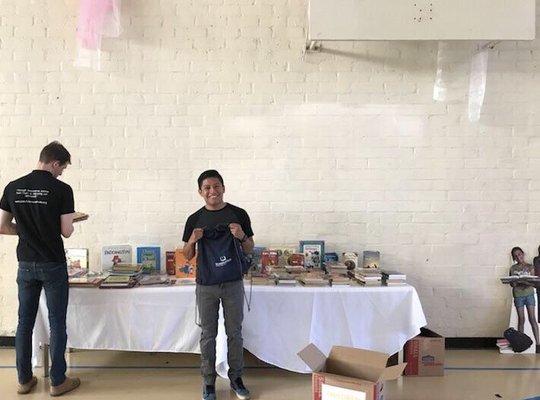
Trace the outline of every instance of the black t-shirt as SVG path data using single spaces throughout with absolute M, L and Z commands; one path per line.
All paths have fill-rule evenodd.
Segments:
M 241 226 L 244 232 L 248 237 L 252 237 L 254 234 L 251 227 L 251 222 L 247 212 L 243 209 L 227 203 L 225 207 L 219 210 L 209 210 L 203 207 L 188 217 L 185 227 L 183 237 L 183 242 L 188 242 L 193 230 L 196 228 L 213 228 L 217 225 L 237 223 Z
M 69 185 L 55 178 L 50 172 L 42 170 L 35 170 L 29 174 L 9 183 L 5 189 L 0 204 L 0 208 L 14 215 L 17 226 L 19 241 L 17 248 L 17 256 L 19 261 L 37 262 L 62 262 L 66 261 L 63 243 L 61 236 L 61 224 L 60 215 L 74 213 L 74 204 L 73 191 Z

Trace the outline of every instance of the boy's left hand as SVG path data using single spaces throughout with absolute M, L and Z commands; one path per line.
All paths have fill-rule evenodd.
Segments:
M 245 234 L 240 224 L 234 223 L 230 223 L 229 226 L 231 232 L 234 237 L 240 240 L 241 240 L 244 238 Z

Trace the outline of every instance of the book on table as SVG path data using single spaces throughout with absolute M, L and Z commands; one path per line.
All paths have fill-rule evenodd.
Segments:
M 131 276 L 140 275 L 142 272 L 142 265 L 136 264 L 127 264 L 120 263 L 122 264 L 117 264 L 112 267 L 110 271 L 111 276 L 112 275 L 126 275 Z
M 118 264 L 132 264 L 132 245 L 109 245 L 102 247 L 101 258 L 101 262 L 102 270 L 105 271 L 112 269 L 112 267 Z
M 99 287 L 104 289 L 107 288 L 130 288 L 134 286 L 138 283 L 138 278 L 128 275 L 109 275 L 100 285 Z
M 68 268 L 77 268 L 88 269 L 89 265 L 88 260 L 88 248 L 65 248 L 66 261 Z
M 390 279 L 397 279 L 406 280 L 406 274 L 403 273 L 398 271 L 393 270 L 389 270 L 383 269 L 382 271 L 381 269 L 381 273 L 383 277 L 383 278 Z
M 195 252 L 194 256 L 189 260 L 185 257 L 181 249 L 177 249 L 175 252 L 175 274 L 177 278 L 186 279 L 196 279 L 197 263 L 197 252 Z
M 149 286 L 162 285 L 164 286 L 171 285 L 171 280 L 168 276 L 164 275 L 143 275 L 139 280 L 139 284 L 142 286 Z
M 151 273 L 155 272 L 159 273 L 161 269 L 161 246 L 142 246 L 137 248 L 137 264 L 141 264 L 143 268 L 143 273 Z
M 272 276 L 274 278 L 276 286 L 277 285 L 295 285 L 297 282 L 295 276 L 287 272 L 283 272 L 279 273 L 273 273 Z
M 68 282 L 70 287 L 84 287 L 93 288 L 97 287 L 103 282 L 104 278 L 105 277 L 99 276 L 89 276 L 88 275 L 74 278 L 70 278 Z
M 364 251 L 363 254 L 363 268 L 379 268 L 380 266 L 380 252 L 378 251 Z

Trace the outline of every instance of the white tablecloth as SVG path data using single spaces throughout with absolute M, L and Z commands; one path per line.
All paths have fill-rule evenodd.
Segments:
M 307 373 L 310 369 L 297 357 L 297 352 L 310 343 L 316 344 L 327 355 L 333 345 L 358 347 L 392 354 L 401 350 L 405 342 L 419 333 L 420 328 L 427 323 L 416 291 L 412 286 L 394 287 L 307 287 L 253 286 L 251 311 L 245 310 L 243 329 L 244 347 L 261 360 L 288 370 Z M 102 349 L 135 351 L 199 353 L 200 328 L 195 325 L 195 303 L 194 286 L 182 287 L 137 288 L 131 289 L 103 289 L 71 288 L 67 319 L 68 347 L 80 349 Z M 42 360 L 39 344 L 49 344 L 49 325 L 45 300 L 42 294 L 34 332 L 34 365 L 40 365 Z M 226 338 L 222 322 L 220 323 L 217 340 L 217 365 L 219 374 L 226 377 Z M 246 284 L 246 293 L 249 298 L 249 286 Z

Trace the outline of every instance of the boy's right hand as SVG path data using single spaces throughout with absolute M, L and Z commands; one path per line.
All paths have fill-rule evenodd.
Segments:
M 192 232 L 189 241 L 190 244 L 194 244 L 203 237 L 204 229 L 202 228 L 195 228 Z

